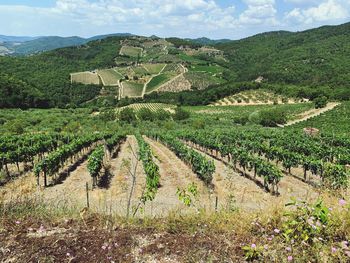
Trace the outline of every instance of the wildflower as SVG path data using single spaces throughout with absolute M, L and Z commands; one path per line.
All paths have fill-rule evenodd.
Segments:
M 256 248 L 256 244 L 253 243 L 251 246 L 254 250 Z
M 280 233 L 280 230 L 278 229 L 274 229 L 274 232 L 278 234 Z
M 28 231 L 32 232 L 33 230 L 34 229 L 30 227 L 29 229 L 28 227 Z
M 288 261 L 292 261 L 293 259 L 293 257 L 292 256 L 288 256 L 287 259 Z
M 346 201 L 344 199 L 340 199 L 339 201 L 339 205 L 342 206 L 346 205 Z
M 39 232 L 44 232 L 45 230 L 44 226 L 42 225 L 41 225 L 38 231 Z
M 347 250 L 344 252 L 347 257 L 350 257 L 350 251 Z
M 291 247 L 286 247 L 285 250 L 287 251 L 291 251 Z
M 71 255 L 68 251 L 66 254 L 67 257 L 70 257 Z
M 111 250 L 112 247 L 110 246 L 108 246 L 108 250 Z
M 104 245 L 100 248 L 104 249 L 102 250 L 106 250 L 107 247 Z
M 334 247 L 332 247 L 331 250 L 332 253 L 336 253 L 337 251 L 338 250 Z
M 117 242 L 113 244 L 115 245 L 113 246 L 118 247 L 118 243 Z
M 19 221 L 14 222 L 17 224 L 18 224 L 22 223 Z
M 267 250 L 268 250 L 268 245 L 264 245 L 264 249 Z

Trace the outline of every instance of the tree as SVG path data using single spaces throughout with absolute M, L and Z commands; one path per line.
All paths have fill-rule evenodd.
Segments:
M 315 107 L 317 109 L 326 107 L 328 100 L 326 96 L 319 96 L 321 97 L 316 97 L 318 98 L 314 99 Z
M 146 121 L 154 121 L 156 117 L 154 113 L 148 108 L 141 108 L 137 113 L 137 118 L 138 116 L 139 120 Z
M 265 110 L 260 113 L 260 122 L 259 122 L 262 126 L 269 127 L 275 127 L 279 125 L 285 124 L 287 121 L 287 117 L 285 112 L 281 110 Z
M 177 107 L 175 111 L 174 117 L 173 115 L 174 120 L 184 120 L 189 118 L 190 117 L 190 113 L 182 108 L 181 107 Z
M 171 116 L 170 112 L 167 111 L 163 109 L 159 109 L 161 110 L 156 111 L 156 119 L 161 121 L 168 120 L 172 117 Z
M 137 118 L 136 117 L 135 111 L 131 108 L 125 108 L 119 112 L 119 119 L 121 122 L 132 123 L 136 122 Z

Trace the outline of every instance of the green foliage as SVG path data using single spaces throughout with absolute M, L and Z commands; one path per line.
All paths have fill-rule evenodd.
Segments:
M 247 116 L 237 116 L 233 118 L 233 122 L 238 124 L 245 125 L 249 122 L 249 117 Z
M 163 109 L 160 109 L 156 111 L 156 119 L 162 121 L 163 121 L 171 119 L 171 114 L 170 112 Z
M 100 112 L 99 117 L 103 122 L 114 121 L 116 118 L 116 113 L 114 109 L 107 109 L 107 110 Z
M 195 198 L 197 197 L 198 193 L 197 185 L 196 184 L 192 182 L 192 183 L 188 185 L 187 189 L 182 189 L 178 187 L 176 193 L 178 197 L 179 200 L 189 207 L 193 204 Z
M 144 203 L 147 201 L 151 201 L 154 199 L 159 186 L 160 176 L 159 172 L 159 168 L 155 163 L 153 159 L 153 157 L 151 149 L 148 143 L 146 143 L 140 134 L 137 134 L 136 137 L 138 142 L 139 148 L 139 154 L 141 161 L 142 159 L 144 169 L 146 176 L 146 190 L 141 199 Z
M 282 234 L 287 243 L 294 242 L 305 242 L 310 244 L 316 242 L 320 242 L 320 237 L 322 241 L 323 240 L 327 239 L 329 232 L 327 231 L 331 222 L 330 216 L 329 209 L 324 205 L 322 200 L 318 200 L 314 205 L 310 205 L 305 202 L 298 202 L 294 200 L 286 205 L 292 207 L 289 212 L 285 213 L 283 223 L 283 227 Z
M 334 109 L 326 112 L 316 117 L 309 119 L 308 120 L 294 125 L 288 128 L 295 130 L 300 130 L 305 127 L 314 127 L 320 129 L 321 133 L 328 134 L 334 134 L 340 136 L 350 138 L 350 101 L 345 101 L 347 102 L 342 102 L 342 104 L 338 106 Z
M 260 112 L 260 120 L 259 122 L 262 126 L 267 127 L 276 127 L 277 125 L 281 125 L 286 123 L 287 121 L 287 116 L 285 112 L 280 110 L 267 110 Z
M 257 246 L 254 244 L 250 245 L 252 246 L 243 246 L 242 249 L 243 250 L 245 255 L 245 259 L 248 261 L 253 261 L 258 260 L 263 256 L 263 252 L 264 248 L 261 246 Z
M 41 107 L 47 107 L 48 105 L 44 98 L 43 93 L 34 87 L 28 84 L 13 77 L 0 73 L 0 108 L 18 108 Z
M 138 109 L 137 115 L 138 119 L 142 121 L 154 121 L 156 118 L 156 114 L 152 112 L 149 108 L 144 108 L 144 107 L 139 110 Z
M 186 40 L 178 38 L 166 38 L 166 42 L 167 41 L 171 43 L 176 47 L 178 48 L 182 46 L 185 47 L 196 48 L 200 48 L 202 45 L 193 41 L 190 40 Z
M 87 101 L 95 97 L 100 92 L 100 87 L 91 85 L 87 86 L 79 84 L 70 84 L 69 74 L 73 72 L 87 71 L 102 68 L 108 68 L 115 65 L 115 58 L 118 54 L 120 47 L 120 37 L 112 37 L 101 40 L 93 41 L 83 46 L 63 48 L 27 57 L 0 57 L 0 72 L 25 83 L 28 87 L 24 89 L 23 96 L 27 93 L 28 101 L 35 100 L 29 107 L 55 106 L 64 107 L 68 104 L 79 104 L 84 101 Z M 36 89 L 40 92 L 35 92 Z M 4 97 L 0 96 L 1 100 Z
M 97 177 L 103 165 L 104 151 L 104 149 L 102 145 L 100 146 L 98 146 L 90 155 L 88 159 L 88 163 L 87 167 L 89 172 L 92 177 Z
M 171 74 L 167 74 L 165 73 L 154 77 L 152 79 L 147 85 L 146 92 L 150 92 L 154 90 L 171 79 Z
M 135 111 L 131 108 L 125 108 L 118 113 L 118 117 L 119 121 L 131 124 L 132 123 L 136 122 L 137 118 L 136 117 Z
M 24 133 L 25 129 L 25 126 L 22 120 L 14 120 L 8 123 L 8 131 L 11 133 L 17 134 L 21 134 Z
M 197 175 L 197 176 L 207 184 L 211 184 L 213 174 L 215 171 L 215 166 L 213 161 L 207 159 L 202 155 L 194 150 L 190 148 L 185 145 L 179 140 L 174 136 L 170 135 L 158 133 L 150 133 L 149 135 L 154 138 L 158 139 L 169 147 L 173 151 L 174 151 L 177 156 L 188 164 L 190 164 L 192 169 Z
M 349 33 L 350 23 L 338 26 L 328 27 L 328 26 L 296 33 L 282 31 L 259 34 L 255 36 L 240 40 L 216 45 L 216 47 L 224 51 L 229 61 L 229 68 L 233 71 L 237 73 L 237 81 L 243 81 L 254 80 L 261 75 L 271 83 L 280 83 L 316 86 L 325 85 L 329 85 L 335 89 L 344 88 L 348 85 L 350 75 L 346 69 L 350 66 L 348 60 L 344 59 L 350 51 L 349 43 Z
M 323 96 L 319 97 L 318 97 L 313 101 L 315 104 L 315 108 L 317 109 L 326 107 L 328 101 L 327 97 Z
M 190 113 L 182 108 L 183 107 L 177 107 L 173 116 L 173 119 L 179 121 L 188 119 L 190 117 Z
M 325 179 L 325 184 L 328 184 L 329 187 L 334 189 L 347 188 L 349 181 L 350 174 L 347 172 L 346 168 L 342 165 L 327 163 L 325 166 L 325 168 L 323 176 Z

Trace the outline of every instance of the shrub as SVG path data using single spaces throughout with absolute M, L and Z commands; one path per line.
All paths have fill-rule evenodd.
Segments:
M 278 110 L 265 110 L 260 113 L 260 124 L 265 127 L 275 127 L 279 125 L 285 124 L 287 121 L 286 113 L 284 111 Z
M 190 113 L 182 108 L 181 107 L 177 107 L 175 111 L 174 117 L 173 115 L 174 120 L 184 120 L 189 118 L 190 117 Z
M 315 107 L 317 109 L 326 107 L 328 101 L 327 97 L 323 96 L 319 97 L 318 97 L 314 99 Z
M 131 108 L 125 108 L 119 112 L 118 117 L 121 122 L 132 123 L 136 121 L 136 116 L 135 111 Z
M 152 112 L 149 108 L 141 108 L 137 113 L 137 118 L 138 116 L 139 120 L 144 121 L 154 121 L 156 118 L 156 114 Z
M 110 121 L 114 121 L 116 118 L 116 114 L 113 108 L 112 110 L 108 110 L 101 112 L 100 116 L 99 116 L 102 121 L 106 122 Z
M 234 123 L 244 125 L 248 123 L 249 121 L 249 120 L 248 116 L 238 116 L 234 118 L 233 121 Z
M 161 121 L 168 120 L 172 117 L 171 116 L 170 112 L 167 111 L 163 109 L 159 109 L 161 110 L 157 110 L 156 113 L 156 118 Z

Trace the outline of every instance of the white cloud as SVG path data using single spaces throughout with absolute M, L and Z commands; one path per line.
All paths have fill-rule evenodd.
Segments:
M 239 17 L 239 19 L 240 23 L 248 25 L 256 25 L 261 24 L 270 25 L 272 26 L 278 24 L 276 17 L 277 11 L 275 7 L 275 1 L 273 0 L 244 0 L 244 1 L 248 6 L 248 7 Z
M 0 5 L 0 34 L 17 35 L 75 35 L 88 36 L 100 34 L 119 32 L 128 32 L 141 35 L 149 35 L 191 37 L 207 36 L 217 38 L 239 38 L 256 33 L 279 29 L 291 29 L 295 25 L 299 25 L 298 29 L 302 27 L 311 27 L 320 21 L 326 23 L 335 19 L 342 19 L 350 17 L 347 10 L 350 10 L 350 0 L 311 0 L 307 1 L 295 0 L 283 0 L 291 3 L 295 7 L 285 14 L 279 14 L 281 6 L 276 4 L 276 0 L 239 0 L 244 4 L 241 12 L 237 13 L 242 7 L 237 1 L 233 1 L 237 6 L 222 7 L 217 0 L 89 0 L 57 0 L 52 7 L 41 8 L 13 5 Z
M 321 3 L 317 6 L 311 7 L 306 9 L 296 8 L 287 13 L 285 17 L 288 21 L 308 24 L 312 24 L 318 22 L 334 21 L 349 18 L 349 13 L 348 11 L 350 7 L 350 1 L 327 0 Z

